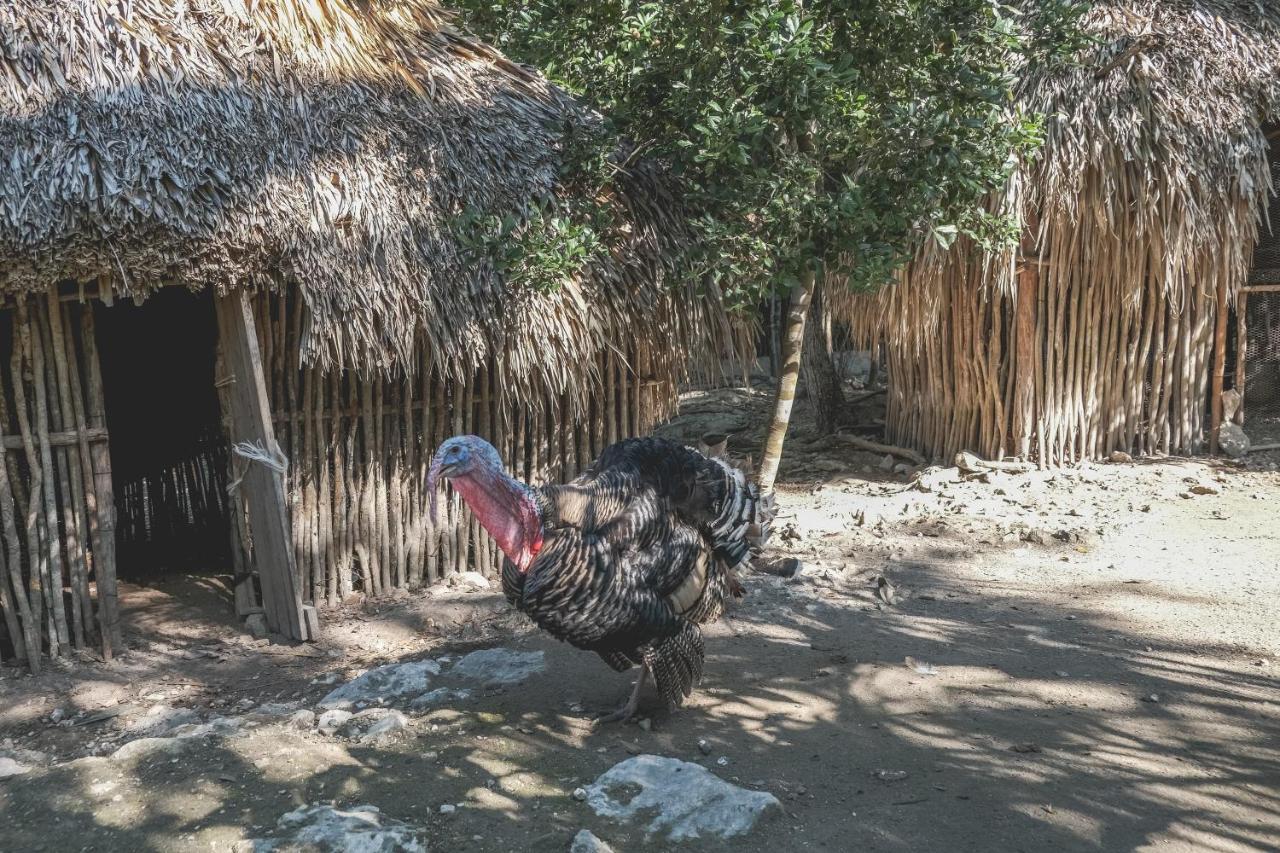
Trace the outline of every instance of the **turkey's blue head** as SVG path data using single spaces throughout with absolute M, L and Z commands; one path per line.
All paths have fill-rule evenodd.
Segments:
M 431 462 L 426 485 L 430 498 L 433 524 L 436 520 L 438 484 L 441 477 L 448 479 L 508 558 L 523 572 L 529 568 L 542 545 L 542 522 L 541 511 L 530 488 L 507 474 L 498 451 L 484 439 L 473 435 L 454 436 L 441 444 Z

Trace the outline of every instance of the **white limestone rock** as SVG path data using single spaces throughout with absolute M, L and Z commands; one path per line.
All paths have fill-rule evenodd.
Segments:
M 675 842 L 702 837 L 727 838 L 743 835 L 750 831 L 762 816 L 781 811 L 781 804 L 772 794 L 745 789 L 726 782 L 702 766 L 672 758 L 652 755 L 639 755 L 615 765 L 587 788 L 587 803 L 599 816 L 628 822 L 639 817 L 650 818 L 645 831 L 650 835 L 660 834 Z
M 516 684 L 546 669 L 545 656 L 542 651 L 522 652 L 504 648 L 490 648 L 472 652 L 463 657 L 449 672 L 452 677 L 466 679 L 487 687 Z
M 372 669 L 332 691 L 320 701 L 319 708 L 349 710 L 361 702 L 371 705 L 383 705 L 421 695 L 429 689 L 431 677 L 440 674 L 440 665 L 437 661 L 429 659 L 396 664 L 389 664 Z
M 237 846 L 238 853 L 426 853 L 427 849 L 420 831 L 401 822 L 384 817 L 377 807 L 365 805 L 340 810 L 328 805 L 306 805 L 283 815 L 278 821 L 274 837 L 249 840 Z

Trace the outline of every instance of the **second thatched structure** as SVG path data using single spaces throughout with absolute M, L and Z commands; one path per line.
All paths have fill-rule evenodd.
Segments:
M 876 296 L 832 299 L 863 345 L 884 344 L 889 370 L 888 439 L 945 459 L 964 449 L 992 457 L 1016 456 L 1055 466 L 1123 451 L 1137 454 L 1198 452 L 1208 447 L 1223 385 L 1232 386 L 1239 347 L 1229 346 L 1230 315 L 1250 278 L 1250 264 L 1272 189 L 1268 127 L 1280 114 L 1280 12 L 1271 5 L 1202 0 L 1114 0 L 1093 5 L 1084 23 L 1095 44 L 1068 67 L 1025 77 L 1018 93 L 1023 109 L 1048 117 L 1046 142 L 1038 157 L 1017 172 L 995 205 L 1022 224 L 1021 247 L 994 255 L 963 239 L 946 252 L 930 246 L 891 286 Z

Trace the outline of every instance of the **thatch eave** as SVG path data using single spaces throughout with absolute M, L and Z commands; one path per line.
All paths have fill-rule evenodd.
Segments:
M 559 294 L 519 293 L 483 260 L 469 254 L 452 231 L 451 218 L 466 207 L 514 212 L 557 192 L 564 132 L 597 119 L 540 77 L 450 27 L 449 16 L 430 0 L 322 0 L 302 2 L 18 0 L 0 12 L 0 294 L 39 291 L 60 280 L 99 281 L 125 297 L 170 284 L 212 289 L 301 287 L 311 319 L 301 352 L 307 364 L 383 369 L 406 363 L 410 350 L 427 345 L 443 369 L 463 375 L 496 352 L 507 351 L 513 385 L 534 382 L 565 388 L 573 371 L 565 365 L 592 363 L 601 346 L 636 332 L 674 336 L 678 349 L 712 326 L 706 302 L 680 320 L 661 279 L 681 236 L 659 176 L 641 169 L 620 201 L 631 229 L 625 247 Z

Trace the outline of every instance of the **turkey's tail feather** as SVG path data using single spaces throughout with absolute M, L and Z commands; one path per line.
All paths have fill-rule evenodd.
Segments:
M 701 473 L 703 477 L 713 479 L 718 475 L 721 481 L 711 493 L 719 495 L 717 516 L 709 523 L 708 528 L 715 552 L 729 570 L 736 569 L 753 556 L 758 555 L 768 541 L 776 509 L 773 494 L 761 495 L 757 486 L 749 480 L 745 472 L 732 466 L 720 459 L 711 459 L 715 466 L 707 466 Z
M 659 693 L 670 705 L 679 706 L 701 679 L 703 670 L 704 650 L 702 633 L 695 624 L 686 621 L 679 632 L 645 647 L 643 651 L 644 660 L 653 676 Z

